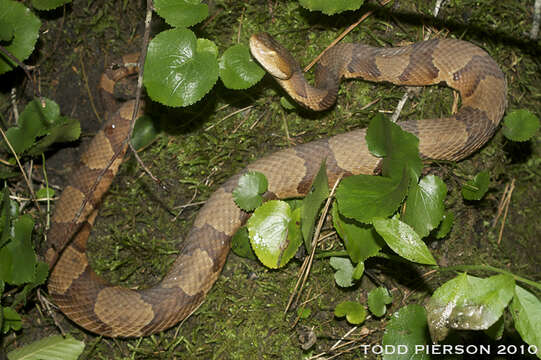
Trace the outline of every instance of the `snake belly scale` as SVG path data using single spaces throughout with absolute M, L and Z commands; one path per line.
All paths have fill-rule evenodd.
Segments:
M 230 248 L 230 238 L 249 216 L 235 205 L 232 194 L 240 174 L 235 175 L 215 191 L 200 210 L 177 258 L 162 281 L 153 287 L 137 291 L 109 284 L 95 274 L 89 265 L 86 253 L 86 243 L 100 201 L 118 170 L 123 156 L 116 157 L 109 168 L 104 172 L 116 152 L 124 155 L 126 148 L 124 140 L 129 132 L 134 103 L 130 101 L 123 104 L 94 138 L 81 156 L 79 169 L 63 192 L 56 206 L 48 236 L 51 246 L 46 255 L 51 266 L 56 262 L 48 283 L 49 293 L 62 312 L 86 330 L 109 337 L 132 337 L 149 335 L 169 328 L 190 315 L 201 303 L 221 272 Z M 286 50 L 267 34 L 256 34 L 250 40 L 251 53 L 293 99 L 309 109 L 323 110 L 333 106 L 341 78 L 358 78 L 378 82 L 382 81 L 400 85 L 429 85 L 443 83 L 461 93 L 462 106 L 456 114 L 443 118 L 399 122 L 400 127 L 417 135 L 422 158 L 460 161 L 489 140 L 497 128 L 506 107 L 506 79 L 498 65 L 485 51 L 470 43 L 449 39 L 435 39 L 403 47 L 377 48 L 359 44 L 340 44 L 327 51 L 319 62 L 314 87 L 306 82 L 298 64 Z M 380 162 L 366 149 L 365 130 L 361 129 L 276 152 L 252 163 L 242 171 L 253 170 L 265 173 L 269 183 L 269 197 L 277 198 L 298 197 L 306 194 L 322 160 L 326 159 L 328 177 L 331 184 L 340 176 L 356 174 L 373 174 Z M 117 79 L 105 72 L 100 86 L 108 93 Z M 99 185 L 93 186 L 101 173 Z

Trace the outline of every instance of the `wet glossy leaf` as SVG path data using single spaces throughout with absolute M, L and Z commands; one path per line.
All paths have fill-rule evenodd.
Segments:
M 259 259 L 264 265 L 270 268 L 278 268 L 284 266 L 293 256 L 302 242 L 300 230 L 300 208 L 292 212 L 289 206 L 286 202 L 277 200 L 271 200 L 258 207 L 250 218 L 247 223 L 252 248 Z
M 524 109 L 519 110 L 515 110 L 506 115 L 503 122 L 502 131 L 505 137 L 513 141 L 527 141 L 537 132 L 540 126 L 540 122 L 538 117 L 529 111 Z
M 250 54 L 248 46 L 241 44 L 233 45 L 225 51 L 220 59 L 219 66 L 219 72 L 221 80 L 227 88 L 234 89 L 246 89 L 257 83 L 263 76 L 265 72 L 253 59 Z
M 486 330 L 498 320 L 514 294 L 515 283 L 512 277 L 507 275 L 498 275 L 483 279 L 471 276 L 464 273 L 447 282 L 437 289 L 426 306 L 431 337 L 434 342 L 442 341 L 447 335 L 450 329 L 479 330 Z
M 386 327 L 382 342 L 383 345 L 389 345 L 396 349 L 395 354 L 385 354 L 382 359 L 389 360 L 399 360 L 403 359 L 422 360 L 426 360 L 431 359 L 429 355 L 422 352 L 415 351 L 417 345 L 425 345 L 429 343 L 429 339 L 425 309 L 421 306 L 416 304 L 412 304 L 403 307 L 392 316 Z
M 334 312 L 335 316 L 340 318 L 345 316 L 348 322 L 355 325 L 361 324 L 365 320 L 366 316 L 366 311 L 364 307 L 359 303 L 351 301 L 346 301 L 341 303 L 336 306 Z
M 262 195 L 267 191 L 268 185 L 268 181 L 263 173 L 252 171 L 244 174 L 239 178 L 238 184 L 233 193 L 233 197 L 236 204 L 245 211 L 252 211 L 263 203 L 263 199 Z
M 533 294 L 518 285 L 515 286 L 513 299 L 510 306 L 511 313 L 514 321 L 514 326 L 524 341 L 528 344 L 537 347 L 538 351 L 537 356 L 541 359 L 541 301 Z
M 462 194 L 465 200 L 480 200 L 485 194 L 488 189 L 490 181 L 490 176 L 488 171 L 482 171 L 476 175 L 473 180 L 471 180 L 465 183 L 462 188 Z
M 9 37 L 9 43 L 1 45 L 20 61 L 24 61 L 32 52 L 38 37 L 41 24 L 40 20 L 26 7 L 20 2 L 9 0 L 0 0 L 0 21 L 4 29 L 9 29 L 9 35 L 4 34 L 4 37 Z M 0 56 L 0 75 L 19 66 L 4 56 Z
M 368 293 L 368 298 L 367 300 L 369 309 L 371 313 L 378 317 L 385 315 L 386 311 L 386 305 L 392 303 L 392 298 L 389 292 L 386 288 L 382 287 L 377 288 L 372 290 Z
M 423 264 L 436 265 L 436 262 L 425 243 L 421 239 L 419 235 L 407 224 L 397 219 L 380 219 L 374 219 L 374 227 L 379 234 L 385 241 L 389 247 L 399 255 L 411 261 Z
M 447 193 L 447 188 L 445 184 L 439 177 L 432 175 L 424 176 L 418 183 L 412 183 L 409 188 L 408 195 L 406 202 L 406 209 L 403 215 L 402 220 L 413 228 L 422 238 L 426 236 L 439 224 L 442 219 L 444 210 L 444 200 Z
M 179 28 L 160 32 L 149 44 L 148 55 L 145 64 L 144 83 L 151 98 L 165 105 L 176 107 L 190 105 L 201 99 L 214 85 L 218 78 L 218 64 L 215 52 L 210 49 L 207 41 L 198 46 L 198 42 L 193 32 L 187 29 Z
M 201 0 L 154 0 L 153 3 L 156 13 L 164 19 L 170 25 L 174 27 L 189 27 L 194 25 L 205 19 L 208 15 L 208 6 L 205 4 L 201 4 Z

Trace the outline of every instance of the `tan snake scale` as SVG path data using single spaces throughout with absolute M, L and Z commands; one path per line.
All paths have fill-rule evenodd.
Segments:
M 233 203 L 232 192 L 240 175 L 234 176 L 216 190 L 201 209 L 174 263 L 165 278 L 156 286 L 137 291 L 109 284 L 97 276 L 89 266 L 86 254 L 86 243 L 100 200 L 112 181 L 122 160 L 119 156 L 107 170 L 96 188 L 92 189 L 96 179 L 117 152 L 126 152 L 123 140 L 128 132 L 134 103 L 130 101 L 124 104 L 97 134 L 81 157 L 79 168 L 57 202 L 48 236 L 51 247 L 46 255 L 51 266 L 64 247 L 50 277 L 48 285 L 51 298 L 69 318 L 89 331 L 111 337 L 130 337 L 147 335 L 167 329 L 191 314 L 201 303 L 221 272 L 230 248 L 230 238 L 248 217 Z M 359 78 L 378 82 L 383 81 L 401 85 L 427 85 L 443 83 L 460 92 L 462 105 L 457 114 L 444 118 L 399 122 L 400 127 L 418 136 L 421 155 L 427 159 L 460 160 L 481 147 L 494 133 L 506 108 L 506 80 L 498 65 L 485 51 L 470 43 L 449 39 L 435 39 L 403 47 L 375 48 L 360 44 L 339 44 L 327 51 L 318 64 L 315 88 L 307 84 L 299 67 L 293 58 L 267 34 L 253 35 L 250 42 L 252 53 L 264 66 L 278 66 L 282 79 L 276 79 L 294 100 L 314 110 L 323 110 L 334 104 L 341 78 Z M 379 160 L 367 152 L 364 129 L 355 131 L 279 151 L 248 165 L 246 169 L 260 171 L 268 177 L 270 196 L 279 198 L 296 197 L 306 194 L 322 160 L 326 159 L 330 184 L 340 175 L 373 174 Z M 114 83 L 126 73 L 108 71 L 102 78 L 100 86 L 110 94 Z M 80 217 L 75 217 L 86 200 L 86 205 Z

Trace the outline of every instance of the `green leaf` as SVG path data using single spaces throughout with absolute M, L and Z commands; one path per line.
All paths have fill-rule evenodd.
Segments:
M 337 270 L 334 276 L 336 283 L 341 287 L 349 287 L 353 285 L 353 275 L 354 269 L 353 265 L 349 259 L 350 258 L 334 257 L 330 257 L 330 265 L 336 270 Z
M 309 253 L 311 250 L 311 242 L 316 221 L 322 205 L 329 195 L 329 187 L 327 178 L 325 161 L 323 161 L 317 174 L 311 186 L 311 190 L 310 191 L 303 200 L 303 209 L 301 213 L 301 228 L 305 246 Z
M 242 175 L 239 179 L 237 187 L 233 190 L 233 197 L 236 204 L 244 211 L 252 211 L 263 203 L 263 198 L 261 195 L 267 191 L 268 187 L 268 182 L 264 174 L 259 172 L 251 171 Z
M 505 308 L 513 296 L 515 287 L 514 279 L 508 275 L 498 275 L 483 279 L 471 276 L 464 273 L 443 284 L 436 290 L 426 306 L 430 333 L 433 341 L 437 343 L 446 337 L 450 329 L 479 330 L 485 330 L 497 322 L 502 315 Z
M 368 293 L 368 297 L 367 301 L 370 312 L 377 317 L 382 317 L 386 312 L 386 305 L 392 303 L 392 297 L 389 292 L 385 287 L 379 287 L 374 289 Z
M 0 239 L 0 252 L 4 246 L 10 240 L 11 230 L 11 225 L 12 219 L 15 215 L 13 214 L 12 201 L 9 197 L 9 190 L 7 186 L 5 186 L 2 192 L 2 205 L 0 215 L 1 236 Z M 0 280 L 2 279 L 0 276 Z
M 305 8 L 311 11 L 320 11 L 327 15 L 334 15 L 334 14 L 349 10 L 355 10 L 359 9 L 364 2 L 364 0 L 335 0 L 331 1 L 325 0 L 299 0 L 299 3 Z
M 257 83 L 263 76 L 266 72 L 252 59 L 248 46 L 243 44 L 238 44 L 230 47 L 224 52 L 219 62 L 219 72 L 221 80 L 227 88 L 239 90 L 240 89 L 246 89 Z
M 248 230 L 246 226 L 243 226 L 236 232 L 232 238 L 232 251 L 237 255 L 241 257 L 248 258 L 253 260 L 257 260 L 257 258 L 251 247 L 250 243 L 250 239 L 248 234 Z
M 382 344 L 391 346 L 397 350 L 393 353 L 383 355 L 383 360 L 399 360 L 403 359 L 416 360 L 426 360 L 430 359 L 430 355 L 416 351 L 416 346 L 428 345 L 429 341 L 427 330 L 427 323 L 425 311 L 422 306 L 416 304 L 412 304 L 403 307 L 397 312 L 393 314 L 392 318 L 388 323 L 382 340 Z
M 33 7 L 39 10 L 51 10 L 71 2 L 73 0 L 32 0 L 32 3 L 31 1 Z
M 160 131 L 157 125 L 150 116 L 145 115 L 136 119 L 132 136 L 130 141 L 135 150 L 140 150 L 144 148 L 153 142 L 156 138 Z
M 374 226 L 376 230 L 385 241 L 389 247 L 399 255 L 404 258 L 411 261 L 423 264 L 436 265 L 436 262 L 425 243 L 421 239 L 419 235 L 407 224 L 397 219 L 381 219 L 374 219 Z
M 361 324 L 365 320 L 366 316 L 366 311 L 364 307 L 360 303 L 351 301 L 346 301 L 339 304 L 335 307 L 334 313 L 336 317 L 342 317 L 346 316 L 347 321 L 352 324 L 357 325 Z
M 541 359 L 541 301 L 531 293 L 520 286 L 516 285 L 514 291 L 513 299 L 510 306 L 510 310 L 514 321 L 514 325 L 517 331 L 525 342 L 530 345 L 538 348 L 537 356 Z
M 378 235 L 373 226 L 362 224 L 355 221 L 347 219 L 338 213 L 337 206 L 333 206 L 332 211 L 333 224 L 344 244 L 347 252 L 349 256 L 354 263 L 358 263 L 364 261 L 369 258 L 376 255 L 385 244 L 382 238 Z
M 287 97 L 281 97 L 280 102 L 281 105 L 284 109 L 289 110 L 293 110 L 297 108 L 297 106 L 294 102 L 290 101 Z
M 286 202 L 278 200 L 271 200 L 258 207 L 250 218 L 247 223 L 252 248 L 259 259 L 264 265 L 270 268 L 278 268 L 284 266 L 295 254 L 302 241 L 299 224 L 300 218 L 300 207 L 292 212 L 289 206 Z
M 176 107 L 191 105 L 202 98 L 214 85 L 218 78 L 218 64 L 215 52 L 210 50 L 207 41 L 205 46 L 199 46 L 196 38 L 193 32 L 187 29 L 180 28 L 163 31 L 153 38 L 149 45 L 147 58 L 145 64 L 144 83 L 151 98 L 165 105 Z
M 20 116 L 18 126 L 9 128 L 6 133 L 6 135 L 11 145 L 17 154 L 21 154 L 32 146 L 36 138 L 45 134 L 49 125 L 55 123 L 60 115 L 59 105 L 49 99 L 43 99 L 44 107 L 39 99 L 35 99 L 27 104 Z
M 3 320 L 0 324 L 2 327 L 2 333 L 7 334 L 10 330 L 17 331 L 22 328 L 22 321 L 20 316 L 15 310 L 10 307 L 0 307 L 1 311 L 2 309 Z
M 414 177 L 417 182 L 423 166 L 419 153 L 418 146 L 419 141 L 416 136 L 403 130 L 396 124 L 392 122 L 381 114 L 378 114 L 371 120 L 366 133 L 366 141 L 369 151 L 375 156 L 384 158 L 382 162 L 382 175 L 393 178 L 403 176 L 403 170 L 407 169 L 407 174 Z
M 403 215 L 403 221 L 412 227 L 422 238 L 428 235 L 432 229 L 436 228 L 442 219 L 444 210 L 444 200 L 447 192 L 447 188 L 444 182 L 439 177 L 432 175 L 421 178 L 418 184 L 414 183 L 410 186 L 406 203 L 406 209 Z
M 3 28 L 11 29 L 12 36 L 4 34 L 4 37 L 9 36 L 10 40 L 9 44 L 2 44 L 4 48 L 19 60 L 24 61 L 32 52 L 38 37 L 41 24 L 40 20 L 26 7 L 20 2 L 9 0 L 0 0 L 0 23 L 4 24 Z M 18 65 L 3 56 L 0 56 L 0 75 L 18 66 Z
M 201 4 L 201 0 L 154 0 L 154 8 L 157 14 L 163 18 L 167 23 L 173 27 L 189 27 L 194 25 L 205 19 L 208 15 L 208 6 L 205 4 Z
M 297 309 L 297 313 L 300 319 L 307 319 L 310 317 L 311 313 L 311 309 L 309 308 L 302 307 Z
M 46 132 L 45 136 L 36 141 L 33 145 L 27 152 L 28 155 L 33 156 L 39 155 L 48 149 L 53 143 L 60 142 L 66 142 L 73 141 L 79 138 L 81 131 L 79 120 L 60 116 L 56 124 L 50 125 Z
M 363 223 L 372 223 L 374 218 L 387 217 L 392 215 L 403 201 L 408 189 L 409 178 L 404 172 L 403 177 L 399 179 L 393 179 L 379 176 L 361 175 L 351 176 L 342 180 L 336 191 L 336 197 L 340 214 Z
M 364 272 L 365 268 L 364 263 L 365 262 L 361 261 L 359 262 L 358 262 L 354 269 L 352 276 L 354 280 L 359 280 L 362 276 Z
M 15 306 L 20 303 L 26 304 L 27 297 L 33 289 L 40 285 L 44 284 L 47 279 L 49 273 L 49 269 L 48 264 L 40 261 L 37 264 L 34 279 L 29 283 L 24 286 L 23 290 L 16 294 L 14 301 L 12 305 Z
M 9 360 L 18 360 L 22 359 L 27 360 L 56 360 L 60 359 L 65 360 L 76 360 L 83 351 L 85 346 L 84 342 L 76 340 L 70 336 L 64 338 L 60 335 L 55 335 L 34 342 L 10 352 L 7 356 Z
M 490 176 L 488 171 L 482 171 L 476 175 L 473 180 L 468 181 L 463 185 L 462 190 L 462 194 L 465 200 L 480 200 L 484 196 L 488 189 L 490 181 Z
M 13 237 L 11 241 L 7 243 L 4 247 L 0 249 L 0 279 L 8 283 L 15 285 L 20 285 L 34 280 L 35 276 L 36 256 L 33 249 L 31 239 L 31 235 L 34 224 L 31 217 L 27 214 L 16 218 L 13 222 Z
M 538 117 L 529 111 L 524 109 L 516 110 L 511 112 L 504 117 L 502 131 L 505 137 L 513 141 L 520 142 L 530 140 L 540 127 L 540 122 Z
M 39 199 L 51 199 L 53 198 L 55 193 L 54 189 L 46 187 L 42 188 L 40 188 L 36 193 L 36 197 Z
M 0 41 L 6 42 L 10 41 L 13 38 L 14 34 L 14 29 L 11 23 L 9 23 L 2 19 L 1 21 L 0 19 Z
M 440 239 L 444 238 L 450 231 L 453 225 L 454 221 L 454 215 L 453 213 L 449 211 L 445 211 L 443 215 L 443 217 L 436 235 L 437 238 Z

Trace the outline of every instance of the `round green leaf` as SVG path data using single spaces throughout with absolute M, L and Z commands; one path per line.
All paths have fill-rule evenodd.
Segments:
M 4 24 L 3 28 L 10 29 L 12 36 L 8 34 L 11 41 L 7 44 L 2 44 L 5 48 L 9 52 L 22 62 L 32 53 L 38 37 L 41 24 L 40 20 L 27 8 L 22 3 L 10 0 L 0 0 L 0 23 Z M 18 65 L 3 56 L 0 56 L 0 75 L 11 70 Z M 3 37 L 6 37 L 5 32 Z
M 353 285 L 353 278 L 354 268 L 349 258 L 335 257 L 330 257 L 330 265 L 337 271 L 334 275 L 336 283 L 341 287 L 349 287 Z
M 234 89 L 246 89 L 252 86 L 262 78 L 265 73 L 265 71 L 251 58 L 248 46 L 241 44 L 237 44 L 227 49 L 220 59 L 219 66 L 220 71 L 219 72 L 221 80 L 227 88 Z
M 154 0 L 154 8 L 157 14 L 163 18 L 170 25 L 174 27 L 190 27 L 200 22 L 208 16 L 208 6 L 205 4 L 201 4 L 201 0 Z
M 300 218 L 300 207 L 293 212 L 285 201 L 273 200 L 265 203 L 256 210 L 247 222 L 247 226 L 251 242 L 252 248 L 259 259 L 264 265 L 270 268 L 278 268 L 284 266 L 294 255 L 302 241 L 299 224 Z
M 378 317 L 385 315 L 386 311 L 386 305 L 392 303 L 392 298 L 389 292 L 386 288 L 382 287 L 378 287 L 368 293 L 368 298 L 367 300 L 369 309 L 371 313 Z
M 427 329 L 427 323 L 425 309 L 421 306 L 416 304 L 412 304 L 403 307 L 393 315 L 386 327 L 382 342 L 383 345 L 389 345 L 398 350 L 401 350 L 383 356 L 383 360 L 400 360 L 404 359 L 417 360 L 426 360 L 430 358 L 426 353 L 416 351 L 416 346 L 421 345 L 425 345 L 429 343 L 429 339 Z
M 234 201 L 240 208 L 246 211 L 251 211 L 262 204 L 263 200 L 262 194 L 266 193 L 268 186 L 268 182 L 264 174 L 252 171 L 244 174 L 240 178 L 237 186 L 233 192 Z
M 436 262 L 425 243 L 421 239 L 419 235 L 407 224 L 397 219 L 384 219 L 380 218 L 374 220 L 373 224 L 376 230 L 383 238 L 389 247 L 399 255 L 411 261 L 423 264 L 436 265 Z
M 335 307 L 334 313 L 336 317 L 342 317 L 346 316 L 347 321 L 352 324 L 356 325 L 360 324 L 365 320 L 366 316 L 366 311 L 364 307 L 359 303 L 351 301 L 346 301 L 339 304 Z
M 2 317 L 3 321 L 0 325 L 2 325 L 1 329 L 3 334 L 7 334 L 9 330 L 17 331 L 22 328 L 22 321 L 20 316 L 15 310 L 10 307 L 0 307 L 0 311 L 4 312 Z
M 32 6 L 37 9 L 40 10 L 51 10 L 71 2 L 73 0 L 32 0 Z
M 215 53 L 211 51 L 209 46 L 199 46 L 193 31 L 178 28 L 161 32 L 149 43 L 148 54 L 145 64 L 144 83 L 151 98 L 165 105 L 176 107 L 191 105 L 202 98 L 216 83 L 218 76 L 218 65 Z
M 364 2 L 364 0 L 335 0 L 331 1 L 325 0 L 299 0 L 300 4 L 304 7 L 312 11 L 321 11 L 327 15 L 334 15 L 334 14 L 349 10 L 355 10 L 359 9 Z
M 540 126 L 539 118 L 529 111 L 524 109 L 514 110 L 505 116 L 502 130 L 505 137 L 511 140 L 520 142 L 529 140 L 537 131 Z
M 8 42 L 9 41 L 13 38 L 14 29 L 11 23 L 6 22 L 3 18 L 1 21 L 0 19 L 0 41 Z
M 467 182 L 463 185 L 462 190 L 462 194 L 465 200 L 480 200 L 485 194 L 488 189 L 490 181 L 490 176 L 488 171 L 482 171 L 475 176 L 474 179 Z
M 147 146 L 154 141 L 159 133 L 159 130 L 153 120 L 150 116 L 145 115 L 138 118 L 135 123 L 132 136 L 130 141 L 135 150 L 139 150 Z

